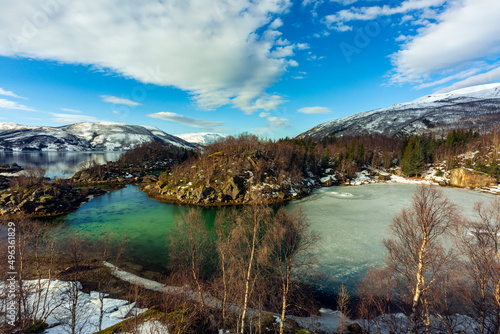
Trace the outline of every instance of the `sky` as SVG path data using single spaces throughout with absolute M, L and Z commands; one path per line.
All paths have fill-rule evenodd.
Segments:
M 0 0 L 0 122 L 12 122 L 27 125 L 59 126 L 84 121 L 109 121 L 140 125 L 153 125 L 170 134 L 197 132 L 216 132 L 234 135 L 246 132 L 273 139 L 295 136 L 321 123 L 360 112 L 409 101 L 429 94 L 500 81 L 500 0 L 365 0 L 129 0 L 36 0 L 30 1 Z

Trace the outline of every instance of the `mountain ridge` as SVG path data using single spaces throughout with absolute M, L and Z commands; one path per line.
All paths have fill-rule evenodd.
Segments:
M 365 111 L 320 124 L 300 134 L 297 138 L 318 138 L 330 135 L 359 135 L 368 134 L 403 135 L 444 132 L 454 129 L 473 129 L 483 131 L 492 131 L 500 125 L 500 83 L 497 83 L 464 88 L 446 93 L 431 94 L 412 101 L 398 104 L 383 108 Z
M 188 149 L 192 149 L 196 146 L 175 136 L 168 134 L 153 126 L 143 126 L 117 122 L 82 122 L 58 127 L 40 126 L 29 126 L 5 122 L 0 124 L 0 150 L 7 151 L 127 151 L 140 144 L 154 140 Z

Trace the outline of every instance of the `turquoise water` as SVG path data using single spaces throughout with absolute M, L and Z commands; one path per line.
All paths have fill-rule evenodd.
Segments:
M 340 186 L 319 189 L 315 194 L 301 200 L 290 202 L 289 207 L 301 205 L 311 224 L 311 228 L 321 236 L 317 251 L 321 272 L 325 275 L 321 285 L 328 289 L 342 283 L 353 288 L 365 271 L 376 264 L 384 264 L 385 250 L 381 240 L 390 236 L 388 228 L 393 217 L 410 204 L 416 185 L 396 184 L 376 184 L 370 185 L 344 187 Z M 190 207 L 158 202 L 150 199 L 135 186 L 128 186 L 123 189 L 112 192 L 94 199 L 72 213 L 59 219 L 65 222 L 70 229 L 89 233 L 93 237 L 97 237 L 106 232 L 111 232 L 129 237 L 130 242 L 127 252 L 136 263 L 163 266 L 166 262 L 167 250 L 167 236 L 174 226 L 175 216 L 186 212 Z M 474 203 L 478 201 L 490 202 L 495 196 L 467 190 L 452 188 L 441 188 L 444 192 L 467 216 L 471 217 Z M 217 209 L 199 209 L 204 215 L 208 224 L 212 225 Z
M 58 219 L 68 225 L 68 229 L 85 233 L 92 239 L 98 237 L 107 232 L 114 233 L 117 237 L 125 236 L 129 239 L 128 248 L 126 252 L 134 261 L 140 264 L 152 264 L 158 266 L 165 265 L 168 251 L 167 246 L 167 238 L 169 233 L 175 225 L 175 217 L 187 211 L 190 207 L 158 202 L 150 199 L 137 187 L 129 185 L 121 190 L 117 190 L 95 198 L 84 204 L 76 211 Z M 215 209 L 202 209 L 203 214 L 208 224 L 213 223 L 215 216 Z

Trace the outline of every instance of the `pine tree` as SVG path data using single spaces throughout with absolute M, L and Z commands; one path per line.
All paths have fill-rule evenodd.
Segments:
M 411 137 L 404 151 L 402 160 L 401 165 L 403 173 L 408 176 L 417 175 L 422 172 L 422 165 L 424 161 L 424 153 L 422 148 L 419 142 L 416 137 Z

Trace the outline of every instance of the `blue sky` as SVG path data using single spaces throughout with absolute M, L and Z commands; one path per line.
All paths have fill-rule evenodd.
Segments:
M 0 109 L 0 122 L 15 122 L 19 124 L 57 126 L 83 121 L 115 121 L 141 125 L 153 125 L 171 134 L 194 132 L 253 133 L 272 138 L 294 136 L 320 123 L 356 113 L 412 100 L 427 94 L 500 81 L 500 0 L 407 0 L 403 1 L 309 0 L 150 0 L 146 1 L 94 0 L 46 0 L 34 1 L 0 0 Z

